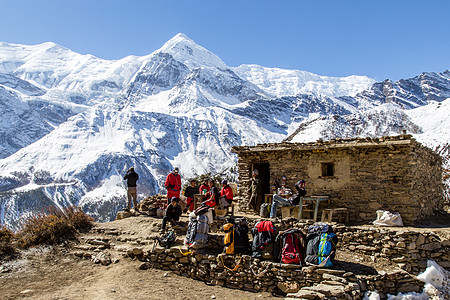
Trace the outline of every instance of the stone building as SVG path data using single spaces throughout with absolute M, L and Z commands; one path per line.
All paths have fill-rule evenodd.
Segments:
M 308 143 L 287 143 L 261 144 L 254 146 L 234 146 L 231 151 L 238 155 L 238 173 L 241 190 L 247 190 L 253 169 L 258 169 L 262 185 L 260 204 L 264 201 L 262 195 L 270 193 L 270 189 L 284 174 L 292 189 L 296 180 L 306 179 L 308 195 L 330 195 L 332 207 L 344 207 L 349 209 L 351 220 L 358 222 L 368 222 L 376 219 L 376 210 L 387 210 L 400 213 L 405 225 L 413 225 L 416 221 L 433 215 L 436 210 L 442 209 L 444 203 L 442 177 L 442 164 L 440 156 L 430 149 L 422 145 L 409 135 L 404 134 L 396 137 L 341 139 Z

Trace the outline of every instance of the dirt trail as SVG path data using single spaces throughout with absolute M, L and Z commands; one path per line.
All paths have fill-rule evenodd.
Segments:
M 97 223 L 90 232 L 79 237 L 81 242 L 91 239 L 108 239 L 114 243 L 114 249 L 106 249 L 117 262 L 106 266 L 93 263 L 89 260 L 80 258 L 74 256 L 75 247 L 80 245 L 74 244 L 71 250 L 63 247 L 49 248 L 36 248 L 22 253 L 20 258 L 11 262 L 7 262 L 0 266 L 0 299 L 163 299 L 270 299 L 277 299 L 268 293 L 255 293 L 208 285 L 207 283 L 176 275 L 170 272 L 156 269 L 142 270 L 138 269 L 142 262 L 123 256 L 125 250 L 119 251 L 120 247 L 151 247 L 152 237 L 158 234 L 160 228 L 161 220 L 142 215 L 106 223 Z M 396 267 L 388 261 L 379 260 L 375 263 L 370 257 L 340 249 L 337 253 L 338 266 L 345 269 L 357 266 L 358 270 L 350 270 L 357 274 L 361 272 L 366 273 L 391 270 Z M 428 230 L 438 231 L 446 236 L 450 231 L 448 227 L 436 229 L 422 228 Z M 181 220 L 187 224 L 187 217 L 183 216 Z M 400 228 L 401 232 L 409 228 Z

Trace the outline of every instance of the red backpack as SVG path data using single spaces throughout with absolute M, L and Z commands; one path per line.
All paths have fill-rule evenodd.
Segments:
M 279 257 L 281 262 L 287 264 L 297 264 L 301 266 L 305 265 L 304 264 L 305 252 L 305 244 L 306 238 L 302 231 L 298 229 L 291 229 L 280 234 L 277 238 L 280 248 Z

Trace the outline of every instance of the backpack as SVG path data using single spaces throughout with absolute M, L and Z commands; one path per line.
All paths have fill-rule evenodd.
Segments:
M 307 244 L 305 261 L 315 265 L 318 265 L 322 267 L 332 267 L 336 249 L 336 245 L 338 241 L 337 235 L 333 233 L 332 227 L 326 224 L 317 224 L 319 225 L 311 226 L 308 230 L 308 234 L 306 238 Z
M 229 220 L 229 223 L 224 224 L 223 228 L 226 234 L 224 238 L 224 250 L 226 254 L 245 254 L 249 250 L 250 246 L 248 235 L 248 229 L 247 220 L 244 218 L 238 220 L 235 225 L 233 220 Z
M 305 250 L 306 242 L 306 238 L 304 234 L 301 230 L 297 229 L 290 229 L 286 231 L 279 234 L 276 239 L 275 244 L 277 245 L 276 252 L 276 256 L 282 263 L 289 264 L 297 264 L 304 267 Z
M 207 246 L 209 226 L 208 221 L 209 220 L 207 216 L 203 214 L 196 217 L 194 212 L 189 215 L 189 219 L 188 230 L 186 236 L 185 243 L 189 245 L 192 248 L 197 249 L 204 248 Z
M 264 218 L 268 218 L 269 217 L 271 205 L 268 203 L 263 203 L 262 205 L 261 203 L 260 210 L 260 217 Z
M 193 243 L 197 232 L 197 224 L 198 222 L 196 218 L 190 218 L 186 235 L 185 240 L 185 244 L 189 245 Z
M 208 213 L 208 211 L 210 207 L 206 205 L 202 205 L 204 206 L 201 206 L 194 210 L 195 215 L 197 216 L 205 214 L 207 211 Z
M 274 259 L 274 242 L 278 232 L 274 225 L 272 221 L 259 221 L 252 230 L 253 239 L 252 250 L 252 257 L 258 258 L 269 259 Z
M 250 248 L 250 245 L 248 233 L 249 229 L 248 226 L 248 222 L 246 218 L 241 218 L 236 222 L 234 234 L 234 243 L 235 253 L 238 254 L 244 254 L 248 252 Z
M 168 231 L 168 232 L 160 236 L 157 236 L 156 239 L 158 241 L 159 245 L 168 249 L 174 243 L 176 239 L 176 236 L 175 231 L 171 230 L 173 231 Z
M 226 234 L 225 233 L 224 240 L 224 252 L 227 254 L 234 254 L 234 224 L 232 223 L 227 223 L 223 225 L 223 229 Z

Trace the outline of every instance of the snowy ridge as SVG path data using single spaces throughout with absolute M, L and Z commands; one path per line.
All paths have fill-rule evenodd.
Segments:
M 266 92 L 276 97 L 289 96 L 296 96 L 299 94 L 313 93 L 320 94 L 330 97 L 349 96 L 354 96 L 360 92 L 369 88 L 376 81 L 365 76 L 331 77 L 317 75 L 309 72 L 296 70 L 291 70 L 276 68 L 269 68 L 256 65 L 242 65 L 234 69 L 240 76 L 262 88 Z
M 0 43 L 0 140 L 0 221 L 12 226 L 31 213 L 50 206 L 78 205 L 101 221 L 113 219 L 117 211 L 125 205 L 125 189 L 122 175 L 133 165 L 140 175 L 138 190 L 139 198 L 159 192 L 164 193 L 163 184 L 166 175 L 175 166 L 179 167 L 183 180 L 202 173 L 225 174 L 234 180 L 237 174 L 229 172 L 236 165 L 236 157 L 229 152 L 231 146 L 283 141 L 288 137 L 294 141 L 308 141 L 324 138 L 396 134 L 405 129 L 417 136 L 420 141 L 441 145 L 443 141 L 439 136 L 448 132 L 445 120 L 448 116 L 449 73 L 425 73 L 417 77 L 396 82 L 387 81 L 371 85 L 373 80 L 363 76 L 353 76 L 342 78 L 325 77 L 302 71 L 273 69 L 256 66 L 228 67 L 215 55 L 182 34 L 178 34 L 159 49 L 148 55 L 140 57 L 130 56 L 113 62 L 88 55 L 82 55 L 53 43 L 30 46 Z

